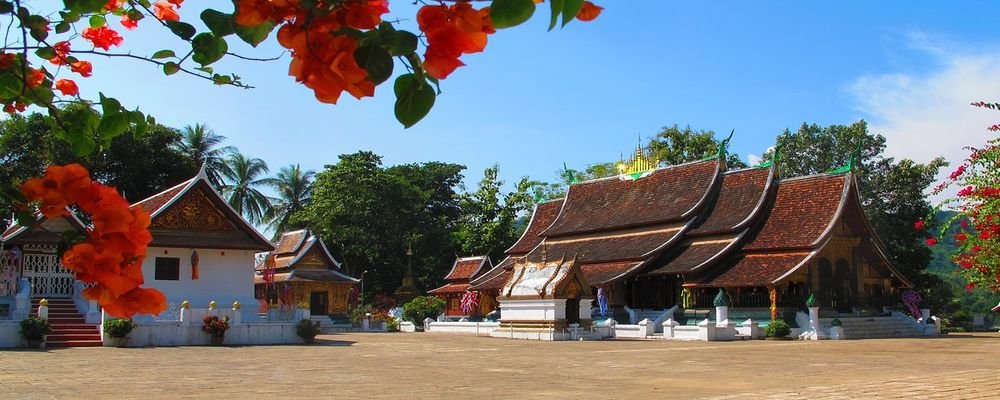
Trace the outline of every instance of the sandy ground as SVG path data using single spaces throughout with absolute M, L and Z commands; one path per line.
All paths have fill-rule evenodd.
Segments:
M 1000 398 L 1000 334 L 955 334 L 934 338 L 804 342 L 796 341 L 700 342 L 648 341 L 541 342 L 427 333 L 347 333 L 320 336 L 314 345 L 232 347 L 91 348 L 36 350 L 0 350 L 0 399 L 43 398 L 326 398 L 349 399 L 376 398 L 447 398 L 470 399 L 515 398 L 589 399 L 646 398 L 789 398 Z

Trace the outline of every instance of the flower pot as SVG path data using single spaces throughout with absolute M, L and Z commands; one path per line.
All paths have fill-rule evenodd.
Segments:
M 44 340 L 42 339 L 25 339 L 28 348 L 38 349 L 43 347 Z
M 225 338 L 224 336 L 211 336 L 210 344 L 214 346 L 222 346 Z
M 129 336 L 126 336 L 122 337 L 112 337 L 111 340 L 111 344 L 115 347 L 123 348 L 128 346 Z

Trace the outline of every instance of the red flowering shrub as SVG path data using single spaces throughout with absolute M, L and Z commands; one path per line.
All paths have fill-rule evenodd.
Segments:
M 220 317 L 212 315 L 208 315 L 203 318 L 203 323 L 202 330 L 214 337 L 224 337 L 226 332 L 230 327 L 229 322 L 229 317 Z

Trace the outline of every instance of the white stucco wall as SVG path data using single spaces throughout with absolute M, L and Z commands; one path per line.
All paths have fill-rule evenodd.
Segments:
M 257 302 L 254 297 L 254 252 L 247 250 L 234 250 L 149 247 L 142 269 L 145 281 L 144 287 L 158 289 L 166 295 L 169 304 L 178 304 L 185 300 L 189 301 L 193 307 L 207 307 L 210 301 L 216 301 L 220 308 L 229 308 L 237 299 L 243 306 L 243 316 L 248 320 L 256 318 Z M 156 257 L 179 258 L 179 280 L 154 280 Z M 191 254 L 195 249 L 199 253 L 199 280 L 192 280 Z
M 21 340 L 19 321 L 0 321 L 0 348 L 16 347 L 22 345 Z

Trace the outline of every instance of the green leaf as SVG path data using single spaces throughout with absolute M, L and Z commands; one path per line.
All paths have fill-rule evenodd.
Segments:
M 265 40 L 271 31 L 274 29 L 275 25 L 273 22 L 267 21 L 252 27 L 248 27 L 236 24 L 234 26 L 236 35 L 245 42 L 255 47 Z
M 536 8 L 535 4 L 533 0 L 493 0 L 490 9 L 490 16 L 494 25 L 498 29 L 508 28 L 519 25 L 530 19 Z
M 394 67 L 392 56 L 385 49 L 380 46 L 374 45 L 368 45 L 357 48 L 354 54 L 355 59 L 358 65 L 368 71 L 368 75 L 367 79 L 373 82 L 377 85 L 385 81 L 391 76 Z
M 52 47 L 43 47 L 35 51 L 36 56 L 43 59 L 48 60 L 56 57 L 57 55 L 55 51 Z
M 58 23 L 55 27 L 55 31 L 57 34 L 61 34 L 69 31 L 71 27 L 71 24 L 65 21 Z
M 200 16 L 202 20 L 211 31 L 213 33 L 220 37 L 223 37 L 235 33 L 234 22 L 234 16 L 231 14 L 226 14 L 213 9 L 207 9 L 202 12 Z
M 71 24 L 77 22 L 80 18 L 80 13 L 73 11 L 60 11 L 59 13 L 62 21 Z
M 167 62 L 167 63 L 163 65 L 163 68 L 164 74 L 168 76 L 173 74 L 179 71 L 180 70 L 180 66 L 175 62 Z
M 105 113 L 102 117 L 98 128 L 101 134 L 102 139 L 107 140 L 118 136 L 124 133 L 128 128 L 129 124 L 128 115 L 120 111 L 112 113 Z
M 16 74 L 8 73 L 0 74 L 0 99 L 9 100 L 21 94 L 23 86 L 23 82 Z
M 550 0 L 551 13 L 550 24 L 548 30 L 551 31 L 557 24 L 559 15 L 561 14 L 564 8 L 565 4 L 565 0 Z
M 49 21 L 45 18 L 39 15 L 31 15 L 26 18 L 26 25 L 29 29 L 30 36 L 40 42 L 45 40 L 48 36 L 48 27 Z
M 401 56 L 414 53 L 416 51 L 418 43 L 418 39 L 416 35 L 407 31 L 397 31 L 392 33 L 387 43 L 389 52 L 393 56 Z
M 564 0 L 565 4 L 563 9 L 562 20 L 562 25 L 563 27 L 575 18 L 582 8 L 585 0 Z
M 214 73 L 214 69 L 210 67 L 197 67 L 193 69 L 200 71 L 210 74 Z
M 185 40 L 190 40 L 194 36 L 197 31 L 192 25 L 183 22 L 175 21 L 165 21 L 169 29 L 176 35 L 181 38 Z
M 132 8 L 127 13 L 130 19 L 136 22 L 140 21 L 145 18 L 144 14 L 140 11 L 138 9 Z
M 230 76 L 225 75 L 215 74 L 212 78 L 214 84 L 218 85 L 222 85 L 229 84 L 233 82 L 233 78 Z
M 167 49 L 163 49 L 165 50 L 160 50 L 154 53 L 151 58 L 155 59 L 159 59 L 172 57 L 176 57 L 174 51 Z
M 94 15 L 89 18 L 88 24 L 92 28 L 98 28 L 103 26 L 107 24 L 106 18 L 102 15 Z
M 206 32 L 197 35 L 192 42 L 192 48 L 194 52 L 192 59 L 203 66 L 209 65 L 217 61 L 223 57 L 228 50 L 228 46 L 225 40 L 211 33 Z
M 5 0 L 0 0 L 0 14 L 5 14 L 12 13 L 14 8 L 14 4 L 10 2 Z
M 397 78 L 394 84 L 394 91 L 397 97 L 394 109 L 396 118 L 405 128 L 409 128 L 418 122 L 428 114 L 434 103 L 436 96 L 433 89 L 423 80 L 418 80 L 414 74 L 404 74 Z
M 65 8 L 79 15 L 82 14 L 87 14 L 101 12 L 107 1 L 105 0 L 64 0 Z

